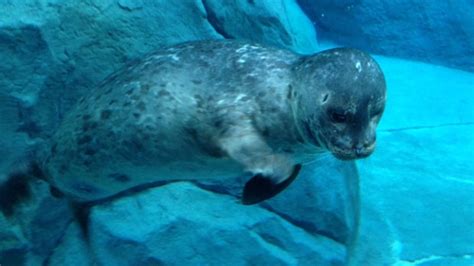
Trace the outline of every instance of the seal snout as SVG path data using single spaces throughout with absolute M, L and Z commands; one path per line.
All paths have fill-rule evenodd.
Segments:
M 368 157 L 374 150 L 375 146 L 375 141 L 371 143 L 358 144 L 353 148 L 354 152 L 355 155 L 357 159 L 364 158 Z
M 374 142 L 368 143 L 368 142 L 356 144 L 352 146 L 346 145 L 348 146 L 336 146 L 336 145 L 331 147 L 331 151 L 336 158 L 343 160 L 347 160 L 360 159 L 365 158 L 372 154 L 375 148 L 375 140 Z

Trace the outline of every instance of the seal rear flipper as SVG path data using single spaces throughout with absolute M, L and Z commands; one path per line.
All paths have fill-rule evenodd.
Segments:
M 0 211 L 2 211 L 4 215 L 8 217 L 13 215 L 16 206 L 20 203 L 27 200 L 31 198 L 31 190 L 29 184 L 30 179 L 29 175 L 20 172 L 16 172 L 8 176 L 6 181 L 0 185 Z
M 273 197 L 278 194 L 291 184 L 296 178 L 298 174 L 301 169 L 301 163 L 294 166 L 292 174 L 287 178 L 281 182 L 276 184 L 273 181 L 271 177 L 266 177 L 260 174 L 253 177 L 246 183 L 243 191 L 242 202 L 245 205 L 252 205 Z
M 4 182 L 0 184 L 0 210 L 6 217 L 13 215 L 16 206 L 21 203 L 30 199 L 32 192 L 30 186 L 31 181 L 37 178 L 41 179 L 45 179 L 44 175 L 41 169 L 35 161 L 31 161 L 26 163 L 21 162 L 14 168 L 18 169 L 9 174 Z

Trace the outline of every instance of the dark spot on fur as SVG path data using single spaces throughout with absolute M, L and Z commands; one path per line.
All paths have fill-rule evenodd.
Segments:
M 67 170 L 68 168 L 66 164 L 61 164 L 59 168 L 59 172 L 60 174 L 64 174 Z
M 87 135 L 80 137 L 77 142 L 78 145 L 82 145 L 88 143 L 90 143 L 92 141 L 92 137 L 88 135 Z
M 128 141 L 124 141 L 123 144 L 127 146 L 129 146 L 134 149 L 138 151 L 142 151 L 144 148 L 144 147 L 141 141 L 138 137 L 136 137 Z
M 81 104 L 85 102 L 85 98 L 83 97 L 79 100 L 79 104 L 80 102 Z
M 130 89 L 127 91 L 126 92 L 127 95 L 131 95 L 133 93 L 133 89 Z
M 223 123 L 224 122 L 220 119 L 218 119 L 214 121 L 214 126 L 218 128 L 222 127 Z
M 265 97 L 266 95 L 267 94 L 263 91 L 260 92 L 256 95 L 259 97 Z
M 196 104 L 198 108 L 203 108 L 204 106 L 204 101 L 202 97 L 200 95 L 196 94 L 195 96 L 194 94 L 194 99 L 195 99 L 197 104 Z
M 270 107 L 269 110 L 271 113 L 276 113 L 280 110 L 276 107 L 274 106 L 272 107 Z
M 131 105 L 131 102 L 124 102 L 123 105 L 123 107 L 127 107 Z
M 144 102 L 142 101 L 140 101 L 137 106 L 138 110 L 143 111 L 147 110 L 146 109 L 146 106 Z
M 169 96 L 171 94 L 166 90 L 160 90 L 158 94 L 159 97 Z
M 97 128 L 98 124 L 97 122 L 84 122 L 82 127 L 83 131 L 88 131 L 88 130 Z
M 110 102 L 109 100 L 109 105 L 111 105 L 117 103 L 117 100 L 111 100 Z
M 192 80 L 192 84 L 193 83 L 197 85 L 202 84 L 202 81 L 200 80 Z
M 86 147 L 84 151 L 85 154 L 89 156 L 92 156 L 97 153 L 97 148 L 96 148 L 92 145 L 90 145 Z
M 200 66 L 204 68 L 206 68 L 210 67 L 210 63 L 206 61 L 199 61 L 198 65 L 199 63 L 199 67 Z
M 289 84 L 288 87 L 288 92 L 287 97 L 288 99 L 292 99 L 293 95 L 293 88 L 291 84 Z
M 105 93 L 106 94 L 110 94 L 112 92 L 113 88 L 114 87 L 109 88 Z
M 96 187 L 86 183 L 82 182 L 80 183 L 74 183 L 72 186 L 73 190 L 74 190 L 80 193 L 89 194 L 97 194 L 99 191 L 100 190 Z
M 247 0 L 247 1 L 249 4 L 254 5 L 255 3 L 255 1 L 253 0 Z
M 136 112 L 132 114 L 134 115 L 133 116 L 137 119 L 139 119 L 141 115 L 141 114 Z
M 100 116 L 102 120 L 106 120 L 107 119 L 111 116 L 112 112 L 111 110 L 107 109 L 108 110 L 104 110 L 102 111 Z
M 268 128 L 264 128 L 262 131 L 262 136 L 265 137 L 269 137 L 270 133 L 269 129 Z
M 82 116 L 83 120 L 88 120 L 92 117 L 91 116 L 87 114 Z
M 152 130 L 153 132 L 154 127 L 150 125 L 146 125 L 145 128 L 147 130 L 151 132 Z
M 160 87 L 166 87 L 166 83 L 162 83 L 161 82 Z
M 55 155 L 57 151 L 57 144 L 55 143 L 51 146 L 51 150 L 50 150 L 52 155 Z
M 143 94 L 145 94 L 149 92 L 150 88 L 151 87 L 147 84 L 143 84 L 140 89 L 140 93 Z
M 108 175 L 108 178 L 112 179 L 121 183 L 125 183 L 130 181 L 132 179 L 127 175 L 119 173 L 113 173 Z

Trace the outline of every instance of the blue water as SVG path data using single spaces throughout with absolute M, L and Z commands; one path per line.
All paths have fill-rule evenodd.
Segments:
M 377 148 L 369 158 L 355 162 L 341 162 L 330 156 L 319 157 L 305 167 L 297 180 L 280 195 L 259 205 L 244 206 L 238 201 L 245 178 L 198 183 L 180 182 L 143 191 L 92 207 L 86 226 L 87 238 L 67 199 L 53 197 L 46 182 L 38 180 L 30 184 L 30 196 L 15 206 L 13 214 L 0 213 L 0 266 L 13 265 L 248 265 L 469 266 L 474 266 L 474 5 L 471 0 L 429 1 L 308 0 L 168 1 L 120 0 L 67 2 L 55 0 L 0 1 L 0 155 L 0 182 L 5 183 L 12 170 L 25 162 L 43 141 L 52 135 L 71 106 L 110 73 L 160 47 L 186 41 L 229 38 L 255 41 L 309 55 L 331 47 L 348 46 L 370 52 L 381 66 L 387 82 L 387 100 L 385 112 L 377 131 Z M 0 201 L 11 192 L 0 189 Z

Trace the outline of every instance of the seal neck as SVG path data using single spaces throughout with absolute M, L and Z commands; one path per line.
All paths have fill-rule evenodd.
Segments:
M 296 89 L 291 83 L 288 87 L 289 91 L 288 92 L 289 97 L 287 98 L 289 99 L 288 103 L 291 113 L 291 118 L 293 122 L 295 134 L 298 136 L 296 138 L 303 144 L 312 144 L 312 143 L 307 135 L 304 130 L 302 121 L 299 118 L 302 114 L 299 113 L 299 103 L 296 91 L 294 90 Z

